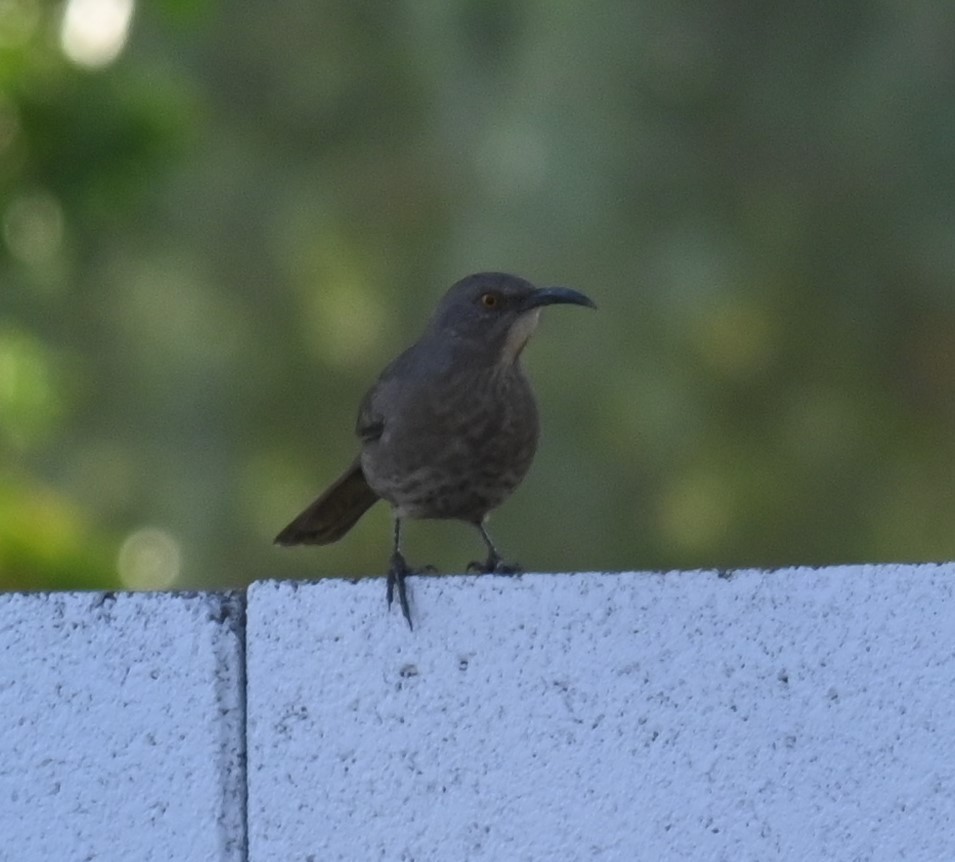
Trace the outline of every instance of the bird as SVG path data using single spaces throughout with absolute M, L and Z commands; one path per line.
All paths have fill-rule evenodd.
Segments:
M 584 293 L 565 287 L 538 287 L 522 277 L 501 272 L 478 272 L 455 282 L 441 299 L 418 340 L 389 364 L 360 402 L 356 427 L 361 451 L 345 472 L 275 537 L 276 545 L 325 545 L 340 540 L 375 503 L 382 499 L 391 505 L 394 522 L 392 550 L 386 585 L 386 603 L 390 609 L 396 592 L 403 618 L 413 627 L 406 587 L 407 576 L 434 571 L 433 567 L 410 568 L 401 550 L 401 525 L 407 519 L 451 519 L 476 526 L 488 551 L 485 561 L 470 563 L 468 572 L 518 574 L 521 567 L 505 562 L 487 531 L 487 516 L 508 498 L 524 478 L 536 453 L 540 423 L 535 396 L 521 363 L 521 354 L 536 328 L 543 307 L 560 304 L 597 308 Z

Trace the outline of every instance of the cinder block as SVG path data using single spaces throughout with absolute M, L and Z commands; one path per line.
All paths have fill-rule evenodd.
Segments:
M 395 608 L 386 613 L 382 581 L 260 582 L 250 590 L 248 613 L 249 846 L 251 860 L 549 860 L 932 860 L 955 859 L 955 566 L 923 565 L 762 571 L 448 577 L 418 577 L 409 582 L 417 628 L 411 633 Z
M 0 595 L 0 858 L 6 862 L 147 862 L 244 860 L 245 847 L 244 803 L 243 596 L 235 595 L 59 593 Z

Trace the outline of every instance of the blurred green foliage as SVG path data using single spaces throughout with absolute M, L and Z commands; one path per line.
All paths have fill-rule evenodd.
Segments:
M 379 4 L 288 0 L 246 5 L 159 0 L 134 7 L 128 42 L 113 61 L 79 63 L 64 35 L 67 3 L 2 0 L 0 24 L 0 588 L 238 585 L 260 577 L 380 573 L 389 553 L 388 511 L 380 505 L 336 547 L 288 551 L 271 547 L 272 536 L 353 458 L 357 402 L 383 364 L 415 337 L 432 305 L 451 282 L 473 270 L 502 269 L 587 291 L 601 306 L 595 315 L 550 313 L 525 358 L 539 390 L 545 432 L 535 469 L 493 524 L 500 547 L 532 569 L 620 569 L 955 558 L 955 5 L 947 0 L 856 0 L 850 3 L 656 2 L 576 4 L 490 0 Z M 409 529 L 408 556 L 457 571 L 481 551 L 476 537 L 459 524 L 426 524 Z

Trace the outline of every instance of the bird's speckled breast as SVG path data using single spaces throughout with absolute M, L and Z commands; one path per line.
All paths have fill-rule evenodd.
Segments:
M 454 375 L 454 384 L 437 385 L 433 380 L 416 391 L 403 391 L 400 414 L 385 416 L 384 434 L 363 446 L 362 465 L 369 484 L 376 493 L 393 504 L 399 517 L 459 519 L 478 524 L 510 495 L 526 475 L 536 451 L 539 429 L 538 414 L 533 392 L 519 365 L 513 365 Z

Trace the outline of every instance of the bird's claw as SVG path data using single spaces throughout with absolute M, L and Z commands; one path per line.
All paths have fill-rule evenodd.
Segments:
M 393 602 L 395 591 L 397 590 L 399 604 L 410 629 L 413 629 L 406 589 L 405 579 L 411 572 L 402 556 L 397 553 L 393 555 L 387 576 L 386 589 L 386 599 L 389 610 Z
M 523 568 L 518 564 L 508 564 L 498 557 L 492 556 L 483 562 L 477 561 L 473 561 L 468 564 L 467 569 L 467 573 L 484 574 L 513 575 L 518 575 L 523 573 Z
M 396 553 L 392 556 L 390 568 L 387 574 L 386 589 L 386 596 L 387 604 L 390 610 L 396 592 L 402 613 L 411 630 L 413 628 L 406 588 L 406 579 L 409 575 L 426 574 L 433 574 L 438 570 L 430 564 L 417 569 L 411 569 L 401 555 Z

